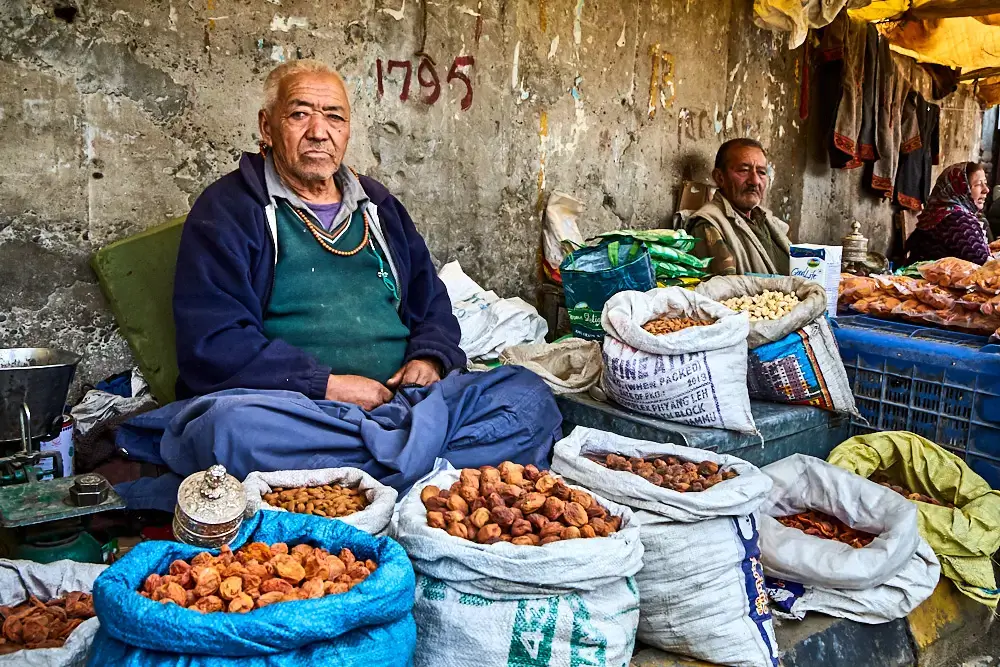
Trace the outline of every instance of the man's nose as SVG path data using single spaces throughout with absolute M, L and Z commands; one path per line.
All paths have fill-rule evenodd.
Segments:
M 322 141 L 327 138 L 326 126 L 324 117 L 320 114 L 312 114 L 306 129 L 306 135 L 309 140 Z

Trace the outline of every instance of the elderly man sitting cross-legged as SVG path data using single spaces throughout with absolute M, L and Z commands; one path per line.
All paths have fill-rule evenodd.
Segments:
M 174 478 L 141 481 L 123 489 L 131 507 L 165 507 L 179 477 L 221 462 L 240 479 L 251 471 L 357 466 L 396 488 L 407 488 L 443 456 L 457 466 L 493 465 L 505 460 L 543 465 L 560 430 L 560 416 L 550 392 L 541 380 L 525 369 L 503 368 L 487 373 L 465 373 L 459 326 L 443 283 L 438 279 L 425 244 L 402 204 L 380 184 L 356 173 L 343 163 L 351 131 L 349 98 L 341 77 L 320 62 L 301 60 L 279 66 L 267 77 L 259 120 L 262 154 L 244 154 L 238 169 L 212 184 L 197 200 L 184 226 L 176 272 L 174 302 L 179 370 L 178 396 L 186 399 L 130 421 L 119 435 L 119 443 L 134 458 L 170 467 Z

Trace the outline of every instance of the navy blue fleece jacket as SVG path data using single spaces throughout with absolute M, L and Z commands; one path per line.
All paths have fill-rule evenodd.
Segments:
M 264 159 L 258 155 L 243 153 L 239 168 L 210 185 L 195 202 L 183 228 L 176 271 L 173 304 L 179 374 L 177 393 L 178 399 L 234 388 L 294 390 L 314 399 L 324 399 L 330 368 L 321 365 L 314 357 L 280 339 L 268 340 L 263 333 L 263 319 L 274 279 L 275 248 L 264 211 L 270 200 L 265 188 Z M 398 276 L 400 291 L 400 319 L 410 332 L 405 359 L 432 358 L 440 362 L 445 373 L 466 364 L 466 356 L 459 346 L 461 333 L 445 287 L 436 274 L 426 246 L 402 204 L 379 183 L 361 175 L 360 183 L 376 209 Z

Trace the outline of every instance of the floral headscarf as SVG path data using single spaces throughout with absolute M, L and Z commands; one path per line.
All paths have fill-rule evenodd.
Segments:
M 953 223 L 968 222 L 967 217 L 975 220 L 976 224 L 982 226 L 981 216 L 971 194 L 971 187 L 967 174 L 967 161 L 949 166 L 943 171 L 938 178 L 925 208 L 919 215 L 917 229 L 931 229 L 948 219 Z

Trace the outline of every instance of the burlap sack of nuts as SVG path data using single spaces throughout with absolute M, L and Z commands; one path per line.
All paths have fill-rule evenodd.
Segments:
M 609 398 L 630 410 L 689 425 L 733 430 L 745 433 L 757 433 L 750 407 L 747 383 L 747 335 L 749 331 L 749 315 L 736 313 L 716 302 L 680 287 L 668 287 L 645 292 L 627 291 L 616 294 L 607 301 L 602 316 L 602 324 L 607 335 L 603 344 L 604 370 L 600 386 Z M 643 325 L 659 317 L 715 320 L 711 325 L 690 327 L 661 336 L 644 330 Z
M 916 505 L 891 489 L 814 457 L 796 454 L 764 467 L 762 471 L 775 482 L 761 510 L 761 553 L 770 593 L 777 607 L 799 619 L 811 610 L 864 623 L 882 623 L 906 616 L 932 593 L 939 580 L 940 565 L 932 549 L 919 534 Z M 775 519 L 809 510 L 817 510 L 833 516 L 854 529 L 877 536 L 870 544 L 860 549 L 783 525 Z
M 694 292 L 720 302 L 736 297 L 757 295 L 767 292 L 777 292 L 795 295 L 799 301 L 790 312 L 776 319 L 762 319 L 750 322 L 748 366 L 748 378 L 750 397 L 775 402 L 810 405 L 833 411 L 859 415 L 848 378 L 834 337 L 825 315 L 827 305 L 825 289 L 820 285 L 797 277 L 763 278 L 747 276 L 719 276 L 699 285 Z
M 607 537 L 561 540 L 543 546 L 517 545 L 506 542 L 480 544 L 429 526 L 421 491 L 428 484 L 445 490 L 461 478 L 458 470 L 435 471 L 417 483 L 400 503 L 393 519 L 392 534 L 407 551 L 417 574 L 417 592 L 414 613 L 419 631 L 414 667 L 506 667 L 513 664 L 581 665 L 586 664 L 625 665 L 631 660 L 638 617 L 638 597 L 632 577 L 641 568 L 643 548 L 630 510 L 595 495 L 594 499 L 612 515 L 622 517 L 621 529 Z M 544 646 L 549 655 L 544 662 L 537 651 Z
M 64 560 L 49 564 L 42 564 L 21 560 L 0 560 L 0 605 L 12 607 L 26 601 L 31 595 L 44 602 L 74 591 L 90 593 L 94 582 L 100 573 L 107 568 L 103 565 L 87 564 Z M 88 652 L 99 625 L 98 618 L 90 618 L 73 630 L 61 647 L 24 650 L 0 656 L 0 667 L 83 667 L 86 663 Z
M 253 512 L 259 509 L 282 511 L 288 510 L 264 502 L 263 497 L 275 488 L 285 489 L 318 487 L 334 485 L 362 491 L 366 502 L 363 508 L 347 515 L 334 517 L 370 534 L 379 535 L 384 533 L 391 519 L 394 505 L 398 495 L 396 490 L 383 484 L 363 471 L 355 468 L 329 468 L 314 470 L 297 470 L 250 473 L 244 481 L 249 507 Z M 327 495 L 335 499 L 336 493 Z
M 636 577 L 640 598 L 639 639 L 646 644 L 714 663 L 739 667 L 776 667 L 777 651 L 758 550 L 757 511 L 766 498 L 772 482 L 758 468 L 736 457 L 671 444 L 642 441 L 579 426 L 568 437 L 555 444 L 553 469 L 575 483 L 631 508 L 645 549 L 642 568 Z M 700 492 L 681 492 L 655 485 L 632 472 L 611 470 L 588 458 L 611 453 L 629 457 L 674 457 L 688 461 L 710 461 L 739 474 Z

